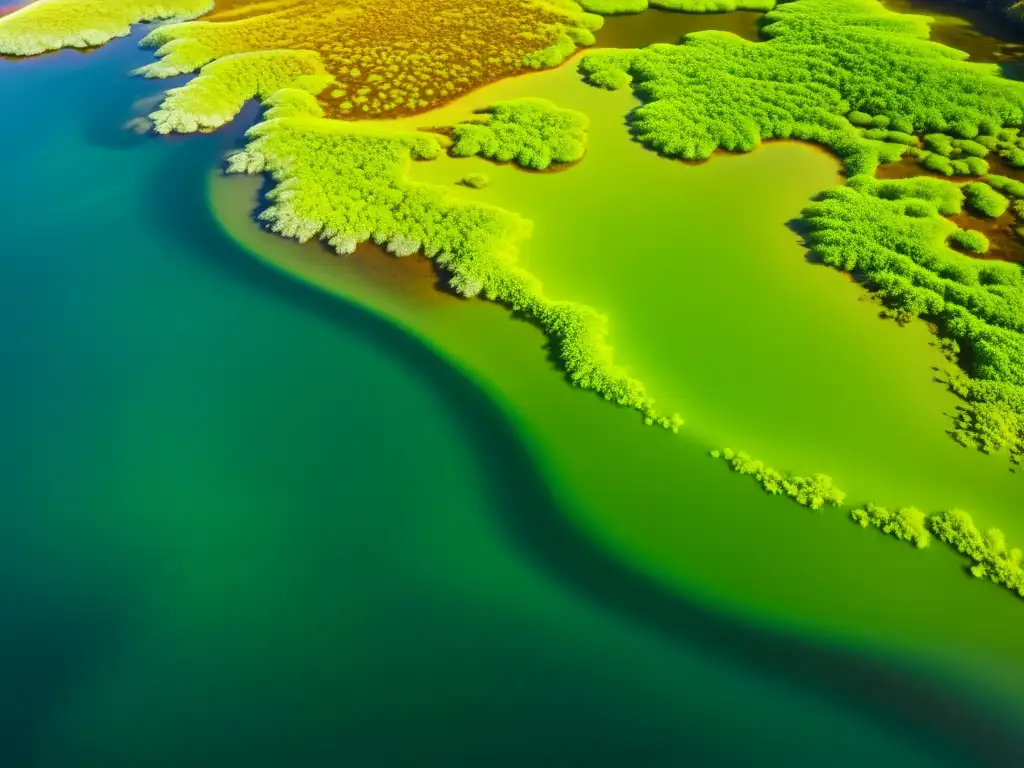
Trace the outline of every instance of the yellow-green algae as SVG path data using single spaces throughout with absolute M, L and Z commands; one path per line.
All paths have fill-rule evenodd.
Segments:
M 466 157 L 477 155 L 500 162 L 513 162 L 522 167 L 537 170 L 547 169 L 552 163 L 572 163 L 583 157 L 589 120 L 583 113 L 562 109 L 546 99 L 520 99 L 498 103 L 490 107 L 482 118 L 476 121 L 459 123 L 452 130 L 453 144 L 450 151 L 453 156 Z
M 38 0 L 5 16 L 0 17 L 0 54 L 27 56 L 63 48 L 85 48 L 101 45 L 114 38 L 129 35 L 131 25 L 141 22 L 168 19 L 188 19 L 201 15 L 213 7 L 213 0 L 65 0 Z
M 910 149 L 911 134 L 951 131 L 959 137 L 956 149 L 980 156 L 1011 136 L 1024 118 L 1024 84 L 1002 78 L 997 66 L 965 62 L 966 54 L 928 41 L 928 18 L 891 13 L 875 0 L 796 0 L 765 15 L 764 43 L 750 43 L 729 34 L 709 32 L 690 35 L 679 46 L 657 45 L 639 51 L 605 52 L 585 56 L 579 68 L 590 83 L 611 89 L 631 85 L 644 104 L 633 112 L 630 126 L 637 139 L 666 155 L 701 160 L 716 150 L 750 151 L 766 138 L 796 138 L 822 144 L 838 154 L 856 183 L 830 192 L 805 212 L 810 228 L 808 243 L 826 263 L 855 273 L 900 313 L 934 320 L 964 354 L 970 382 L 953 381 L 954 390 L 968 401 L 957 420 L 956 438 L 987 451 L 1006 449 L 1015 457 L 1024 451 L 1024 277 L 1016 266 L 978 264 L 950 250 L 948 242 L 972 253 L 984 253 L 990 244 L 981 232 L 961 230 L 943 219 L 934 205 L 940 183 L 868 182 L 880 162 L 894 162 Z M 989 190 L 984 205 L 994 213 L 996 192 Z M 978 187 L 967 187 L 970 200 L 978 198 Z M 938 140 L 930 137 L 932 149 L 940 149 Z
M 790 245 L 789 264 L 765 259 L 783 238 L 756 230 L 744 245 L 752 258 L 736 259 L 736 238 L 698 233 L 701 218 L 718 219 L 718 228 L 731 232 L 735 210 L 764 228 L 757 208 L 772 209 L 781 189 L 733 196 L 734 206 L 701 208 L 699 197 L 721 198 L 708 185 L 725 178 L 740 191 L 757 183 L 734 174 L 741 158 L 718 158 L 706 165 L 677 167 L 635 149 L 611 147 L 621 126 L 614 118 L 597 120 L 600 93 L 573 89 L 571 74 L 563 71 L 520 83 L 499 84 L 480 96 L 480 100 L 513 98 L 517 90 L 542 95 L 592 115 L 590 155 L 571 173 L 535 179 L 512 170 L 494 175 L 485 198 L 502 206 L 518 206 L 538 223 L 523 256 L 529 269 L 560 290 L 574 289 L 611 313 L 615 348 L 627 350 L 643 376 L 672 397 L 704 378 L 708 384 L 698 397 L 690 392 L 683 403 L 694 432 L 747 445 L 756 438 L 760 453 L 786 456 L 784 466 L 823 466 L 814 456 L 826 449 L 830 467 L 842 468 L 841 486 L 855 490 L 859 498 L 894 499 L 904 505 L 924 499 L 928 509 L 941 509 L 953 502 L 976 510 L 987 519 L 1011 520 L 1016 510 L 1006 504 L 1021 488 L 1014 477 L 982 456 L 966 455 L 942 434 L 943 411 L 952 412 L 957 401 L 931 382 L 930 366 L 944 363 L 939 352 L 927 348 L 927 330 L 919 322 L 900 328 L 878 322 L 871 304 L 855 302 L 861 287 L 801 262 L 799 251 Z M 826 159 L 805 148 L 774 144 L 748 157 L 760 165 L 776 154 L 813 167 L 806 159 Z M 937 193 L 942 209 L 951 215 L 963 205 L 959 186 L 938 180 L 922 180 Z M 439 181 L 466 161 L 440 161 L 413 167 L 414 177 Z M 656 219 L 637 214 L 652 205 L 664 216 L 661 239 L 646 236 Z M 586 237 L 583 227 L 568 223 L 589 216 L 600 222 L 596 237 Z M 673 378 L 652 372 L 670 355 L 679 361 Z M 660 267 L 692 260 L 695 268 L 676 274 Z M 778 304 L 786 306 L 786 335 L 777 334 Z M 641 274 L 625 269 L 622 258 L 642 258 Z M 637 312 L 648 312 L 653 321 L 634 333 Z M 735 399 L 721 398 L 709 409 L 708 392 L 729 391 Z M 616 301 L 616 294 L 625 294 L 636 284 L 635 303 Z M 791 175 L 783 160 L 763 167 Z M 702 297 L 709 291 L 723 309 L 711 309 Z M 720 290 L 709 280 L 720 270 L 726 281 Z M 724 261 L 735 264 L 734 275 L 713 266 Z M 678 286 L 687 286 L 691 298 L 680 303 Z M 777 368 L 788 373 L 774 388 L 772 379 Z M 615 171 L 615 192 L 601 176 Z M 742 368 L 733 362 L 752 353 L 751 364 Z M 453 119 L 448 111 L 432 116 L 438 123 Z M 890 196 L 907 188 L 898 184 L 883 191 Z M 629 102 L 621 94 L 613 98 L 617 109 Z M 803 204 L 797 197 L 789 205 L 795 214 Z M 618 497 L 620 508 L 631 508 L 629 498 Z M 659 195 L 658 190 L 674 190 L 672 199 Z M 704 190 L 699 194 L 684 194 L 683 187 Z M 786 213 L 776 211 L 779 232 Z M 601 505 L 596 494 L 588 496 L 588 504 Z M 773 406 L 787 390 L 785 406 Z M 955 574 L 954 560 L 941 560 Z M 845 305 L 857 318 L 844 319 Z M 680 547 L 677 557 L 695 556 Z M 738 325 L 737 334 L 719 332 Z M 827 173 L 817 183 L 828 186 Z M 682 229 L 668 225 L 677 218 Z M 666 312 L 674 322 L 665 327 Z
M 319 96 L 328 117 L 357 117 L 392 116 L 423 111 L 456 98 L 481 85 L 533 68 L 556 66 L 581 46 L 594 43 L 593 30 L 601 27 L 601 17 L 583 12 L 573 0 L 352 0 L 340 3 L 329 0 L 279 1 L 267 3 L 242 3 L 234 14 L 215 13 L 200 21 L 163 26 L 150 33 L 142 43 L 155 47 L 160 60 L 139 70 L 147 76 L 164 77 L 193 72 L 220 58 L 240 53 L 263 51 L 313 51 L 335 83 Z
M 250 143 L 230 160 L 231 171 L 272 174 L 278 186 L 267 195 L 272 204 L 260 215 L 278 233 L 304 241 L 320 236 L 341 254 L 351 253 L 359 243 L 372 239 L 399 257 L 422 252 L 450 272 L 450 285 L 467 298 L 481 294 L 531 318 L 543 328 L 556 346 L 558 357 L 575 385 L 593 390 L 615 403 L 639 410 L 648 422 L 677 430 L 683 421 L 676 415 L 659 415 L 641 383 L 614 362 L 607 340 L 607 319 L 589 306 L 547 298 L 538 280 L 516 264 L 516 246 L 529 230 L 525 220 L 501 209 L 476 203 L 453 201 L 443 188 L 407 181 L 404 174 L 411 158 L 434 159 L 442 152 L 438 136 L 379 131 L 340 121 L 325 120 L 314 97 L 306 91 L 285 88 L 270 98 L 271 108 L 264 121 L 249 131 Z

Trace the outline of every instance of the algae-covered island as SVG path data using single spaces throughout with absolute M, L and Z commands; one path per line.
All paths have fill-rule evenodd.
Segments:
M 763 674 L 789 687 L 764 690 L 765 711 L 802 712 L 792 693 L 871 715 L 831 715 L 775 746 L 760 729 L 737 741 L 710 704 L 696 763 L 837 764 L 1008 764 L 1024 745 L 1024 306 L 1024 3 L 996 0 L 37 0 L 0 7 L 0 82 L 12 161 L 3 185 L 14 190 L 0 250 L 9 262 L 12 327 L 10 468 L 12 544 L 0 563 L 69 546 L 38 532 L 14 553 L 37 508 L 95 523 L 78 541 L 136 523 L 142 507 L 153 528 L 133 539 L 143 552 L 181 533 L 181 557 L 151 575 L 169 594 L 185 584 L 180 612 L 269 568 L 281 599 L 318 536 L 266 557 L 193 572 L 209 527 L 234 530 L 241 553 L 253 523 L 277 545 L 332 520 L 347 521 L 345 548 L 316 579 L 349 584 L 341 598 L 296 598 L 314 615 L 352 615 L 320 650 L 315 622 L 284 636 L 314 666 L 287 668 L 298 701 L 334 656 L 391 665 L 379 638 L 415 635 L 423 615 L 465 619 L 466 656 L 445 632 L 385 685 L 346 671 L 296 730 L 268 728 L 248 754 L 226 736 L 197 736 L 228 722 L 214 704 L 191 717 L 181 753 L 122 743 L 69 704 L 47 739 L 22 737 L 5 765 L 64 765 L 72 750 L 89 765 L 336 765 L 607 764 L 675 764 L 701 720 L 628 687 L 603 686 L 593 701 L 637 700 L 632 729 L 597 739 L 593 750 L 554 746 L 525 714 L 555 681 L 495 672 L 494 695 L 464 684 L 436 721 L 398 703 L 436 658 L 447 679 L 474 679 L 468 657 L 493 670 L 517 663 L 506 643 L 515 623 L 565 620 L 558 637 L 524 634 L 554 667 L 580 650 L 580 673 L 646 646 L 648 632 L 752 679 Z M 146 678 L 149 688 L 96 689 L 91 695 L 154 702 L 172 679 Z M 619 709 L 590 709 L 579 683 L 566 682 L 587 729 Z M 651 651 L 651 681 L 674 679 L 683 657 Z M 232 667 L 233 678 L 282 680 L 253 647 L 253 665 Z M 94 425 L 42 416 L 55 401 L 98 416 Z M 403 374 L 375 372 L 348 343 L 395 360 Z M 77 373 L 108 365 L 123 373 L 67 390 Z M 713 700 L 727 683 L 695 681 L 694 701 Z M 489 611 L 522 618 L 473 630 L 470 621 Z M 479 742 L 443 720 L 456 714 L 481 727 Z M 281 342 L 249 361 L 233 354 L 270 338 Z M 212 664 L 200 632 L 181 651 Z M 364 724 L 328 740 L 335 716 Z M 202 522 L 187 532 L 172 522 L 185 507 Z M 383 712 L 408 743 L 373 729 Z M 317 468 L 279 488 L 290 464 Z M 247 302 L 279 302 L 259 321 Z M 157 629 L 166 616 L 155 601 L 144 603 Z M 261 632 L 286 633 L 271 610 Z M 74 311 L 93 292 L 104 309 Z M 61 365 L 90 349 L 86 369 Z M 504 742 L 522 727 L 530 744 Z

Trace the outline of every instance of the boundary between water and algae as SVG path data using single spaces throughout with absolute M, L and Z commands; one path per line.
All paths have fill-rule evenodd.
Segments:
M 915 507 L 887 508 L 870 502 L 851 511 L 851 520 L 865 529 L 873 527 L 884 533 L 921 549 L 928 548 L 933 536 L 972 560 L 969 572 L 977 578 L 986 579 L 1024 598 L 1024 550 L 1008 546 L 1005 534 L 998 528 L 981 531 L 970 514 L 958 508 L 929 516 Z M 842 508 L 848 495 L 827 475 L 804 476 L 784 473 L 745 453 L 726 448 L 711 450 L 712 458 L 724 460 L 731 470 L 741 475 L 749 475 L 770 495 L 785 495 L 798 504 L 817 511 L 827 506 Z
M 609 89 L 631 86 L 644 104 L 634 111 L 630 126 L 639 141 L 667 156 L 703 160 L 716 150 L 749 151 L 766 138 L 793 138 L 821 144 L 842 158 L 851 183 L 828 193 L 806 211 L 811 249 L 829 265 L 855 272 L 900 315 L 936 321 L 967 374 L 949 383 L 966 401 L 956 432 L 961 441 L 991 451 L 1007 448 L 1017 456 L 1024 445 L 1024 278 L 1014 265 L 979 262 L 949 246 L 983 251 L 984 238 L 951 224 L 946 217 L 961 210 L 963 194 L 955 183 L 936 179 L 880 182 L 871 178 L 880 164 L 896 162 L 926 140 L 932 154 L 947 149 L 934 135 L 949 136 L 948 147 L 978 160 L 995 150 L 1011 161 L 1024 146 L 1018 132 L 1024 120 L 1024 85 L 1001 78 L 996 68 L 967 62 L 963 53 L 930 42 L 927 19 L 887 12 L 876 0 L 793 0 L 766 14 L 762 42 L 751 43 L 728 33 L 706 32 L 690 35 L 680 44 L 589 54 L 579 64 L 586 81 Z M 277 184 L 261 217 L 277 232 L 304 241 L 318 236 L 343 253 L 371 238 L 398 256 L 422 251 L 450 272 L 452 287 L 467 296 L 483 295 L 529 317 L 550 335 L 573 382 L 641 412 L 648 422 L 678 429 L 679 417 L 659 414 L 640 383 L 612 361 L 605 319 L 588 306 L 546 298 L 538 281 L 515 264 L 515 246 L 528 230 L 527 222 L 500 208 L 450 201 L 441 190 L 404 179 L 409 161 L 437 157 L 443 148 L 437 136 L 381 132 L 326 118 L 321 95 L 333 82 L 316 52 L 283 50 L 212 55 L 199 77 L 172 93 L 154 118 L 159 130 L 191 131 L 231 119 L 245 100 L 259 96 L 269 108 L 264 121 L 249 132 L 250 143 L 231 159 L 231 171 L 271 174 Z M 177 25 L 160 29 L 150 37 L 165 59 L 187 44 Z M 970 187 L 967 200 L 977 208 L 992 208 L 993 196 Z M 958 523 L 965 551 L 980 552 L 974 532 Z M 869 507 L 860 520 L 887 526 L 888 515 Z M 982 165 L 964 160 L 966 170 L 982 172 Z

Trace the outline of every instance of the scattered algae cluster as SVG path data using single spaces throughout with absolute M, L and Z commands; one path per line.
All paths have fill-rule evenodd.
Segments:
M 1019 266 L 1008 262 L 979 260 L 950 248 L 951 242 L 967 250 L 983 250 L 986 244 L 981 234 L 965 232 L 944 217 L 961 212 L 965 195 L 954 183 L 932 178 L 881 181 L 856 176 L 845 186 L 831 190 L 804 211 L 809 231 L 807 243 L 826 264 L 855 273 L 900 317 L 922 316 L 936 323 L 956 358 L 964 363 L 968 376 L 954 376 L 949 383 L 967 402 L 960 412 L 955 434 L 960 441 L 992 452 L 1007 447 L 1015 457 L 1024 452 L 1024 274 Z M 966 189 L 973 205 L 997 214 L 1007 201 L 987 184 L 985 194 L 972 184 Z
M 479 122 L 459 123 L 452 131 L 454 142 L 450 153 L 458 158 L 478 155 L 500 162 L 514 162 L 523 168 L 542 170 L 554 163 L 571 163 L 583 158 L 589 119 L 577 111 L 561 109 L 545 99 L 520 99 L 495 104 L 488 110 L 485 119 Z
M 727 448 L 721 451 L 715 450 L 711 452 L 712 457 L 725 459 L 732 470 L 740 474 L 753 476 L 766 492 L 774 495 L 783 494 L 800 504 L 816 510 L 828 505 L 839 507 L 845 502 L 846 494 L 835 485 L 831 477 L 821 474 L 810 476 L 789 475 L 767 466 L 761 461 L 752 458 L 744 452 L 736 452 Z
M 928 548 L 933 536 L 972 559 L 971 574 L 1007 588 L 1020 597 L 1024 597 L 1024 554 L 1020 548 L 1010 548 L 1002 531 L 993 527 L 983 534 L 969 514 L 957 509 L 929 516 L 913 506 L 893 510 L 870 503 L 851 512 L 851 519 L 865 529 L 871 527 L 919 549 Z M 821 474 L 806 476 L 785 474 L 742 452 L 724 449 L 710 451 L 712 458 L 722 459 L 737 473 L 752 476 L 766 492 L 776 495 L 785 495 L 801 505 L 817 510 L 825 506 L 842 507 L 847 495 L 836 486 L 831 477 Z

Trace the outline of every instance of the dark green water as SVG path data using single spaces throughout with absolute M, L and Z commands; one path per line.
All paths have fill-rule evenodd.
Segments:
M 6 150 L 0 193 L 0 289 L 4 308 L 0 384 L 4 433 L 0 466 L 0 766 L 381 766 L 775 764 L 993 764 L 1020 741 L 978 709 L 960 708 L 951 693 L 871 661 L 756 628 L 678 599 L 613 564 L 567 527 L 509 424 L 469 382 L 403 334 L 371 315 L 297 285 L 259 264 L 219 233 L 201 194 L 207 173 L 236 137 L 229 134 L 157 142 L 120 131 L 133 100 L 153 94 L 156 85 L 123 77 L 146 56 L 124 40 L 89 56 L 67 53 L 27 62 L 0 61 L 1 141 Z

